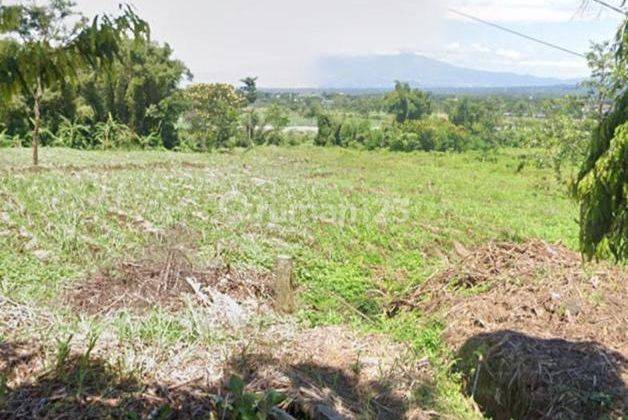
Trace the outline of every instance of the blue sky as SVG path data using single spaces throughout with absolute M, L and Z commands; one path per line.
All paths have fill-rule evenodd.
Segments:
M 156 39 L 170 42 L 178 56 L 186 62 L 199 81 L 219 81 L 234 82 L 247 75 L 258 75 L 261 86 L 309 86 L 311 65 L 322 55 L 349 55 L 415 53 L 437 58 L 457 65 L 486 70 L 505 71 L 563 78 L 583 77 L 587 75 L 586 63 L 583 59 L 550 49 L 447 12 L 450 7 L 584 53 L 592 42 L 612 38 L 622 16 L 603 9 L 592 2 L 584 9 L 580 0 L 319 0 L 315 2 L 304 0 L 133 0 L 138 12 L 150 22 Z M 80 9 L 88 14 L 114 10 L 117 0 L 77 0 Z M 620 0 L 606 0 L 618 5 Z

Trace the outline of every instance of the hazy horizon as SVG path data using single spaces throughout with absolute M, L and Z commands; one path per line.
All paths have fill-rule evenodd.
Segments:
M 154 40 L 171 44 L 177 57 L 187 64 L 198 82 L 236 82 L 244 76 L 259 76 L 259 85 L 270 88 L 313 87 L 315 63 L 323 57 L 336 56 L 417 54 L 466 68 L 565 79 L 587 77 L 586 59 L 557 51 L 447 12 L 447 8 L 451 7 L 583 53 L 587 51 L 591 41 L 610 40 L 622 17 L 592 5 L 583 11 L 580 0 L 557 0 L 550 3 L 542 0 L 448 0 L 391 0 L 387 2 L 368 0 L 320 1 L 315 4 L 296 0 L 268 0 L 262 3 L 249 0 L 233 0 L 229 2 L 191 0 L 175 2 L 163 0 L 135 0 L 133 4 L 139 14 L 151 24 Z M 78 9 L 87 15 L 115 11 L 120 0 L 78 0 Z

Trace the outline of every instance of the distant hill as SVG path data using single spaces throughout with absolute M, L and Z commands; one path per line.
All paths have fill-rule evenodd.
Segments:
M 321 88 L 344 89 L 384 89 L 392 87 L 395 80 L 407 81 L 414 87 L 420 87 L 428 89 L 439 88 L 463 88 L 468 89 L 489 88 L 536 87 L 544 87 L 570 85 L 575 86 L 578 81 L 539 77 L 512 73 L 475 70 L 457 66 L 415 54 L 397 54 L 397 55 L 335 56 L 321 58 L 315 66 L 316 83 Z

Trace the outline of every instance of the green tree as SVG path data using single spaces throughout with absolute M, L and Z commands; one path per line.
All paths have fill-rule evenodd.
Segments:
M 493 109 L 489 109 L 490 104 L 484 103 L 479 100 L 472 100 L 468 97 L 465 97 L 457 101 L 450 112 L 450 120 L 456 125 L 467 128 L 473 133 L 478 134 L 488 133 L 492 131 L 497 124 L 497 111 Z
M 235 144 L 235 138 L 237 134 L 240 112 L 245 104 L 245 100 L 236 90 L 233 86 L 226 84 L 195 84 L 187 88 L 184 92 L 184 96 L 187 103 L 187 109 L 184 115 L 185 122 L 187 126 L 187 146 L 195 150 L 206 151 L 218 147 L 227 147 Z
M 79 103 L 90 108 L 92 123 L 105 122 L 111 116 L 119 122 L 128 125 L 131 131 L 140 136 L 148 136 L 155 133 L 159 134 L 164 147 L 171 149 L 178 144 L 176 125 L 183 108 L 182 99 L 179 94 L 179 84 L 184 78 L 191 79 L 191 74 L 183 62 L 172 58 L 172 50 L 168 44 L 160 45 L 154 42 L 142 42 L 126 39 L 121 43 L 120 60 L 108 67 L 106 72 L 91 72 L 82 77 L 77 88 L 76 99 Z
M 590 103 L 595 110 L 597 119 L 601 121 L 604 111 L 604 106 L 616 96 L 617 92 L 621 87 L 619 83 L 621 76 L 619 69 L 614 64 L 614 54 L 611 42 L 593 43 L 589 53 L 587 53 L 587 59 L 588 65 L 591 71 L 591 76 L 588 80 L 584 81 L 582 85 L 589 90 Z
M 432 103 L 430 95 L 417 89 L 411 89 L 408 83 L 396 81 L 394 90 L 386 96 L 386 100 L 388 111 L 394 114 L 396 122 L 402 123 L 408 120 L 413 120 L 420 119 L 430 114 L 432 110 Z
M 256 126 L 259 122 L 259 117 L 254 114 L 255 112 L 253 106 L 258 98 L 257 81 L 257 77 L 247 77 L 240 80 L 243 85 L 238 90 L 245 100 L 247 104 L 247 111 L 246 115 L 245 128 L 247 139 L 250 145 L 252 143 Z
M 317 117 L 317 134 L 314 141 L 316 145 L 320 146 L 324 146 L 333 145 L 339 131 L 339 126 L 334 120 L 331 116 L 325 113 L 319 113 Z
M 96 128 L 99 123 L 108 123 L 110 116 L 118 123 L 128 125 L 128 130 L 137 137 L 144 146 L 149 145 L 144 140 L 151 138 L 151 144 L 169 149 L 175 148 L 179 142 L 177 125 L 184 105 L 179 85 L 182 80 L 192 76 L 181 61 L 171 58 L 172 50 L 167 44 L 124 38 L 121 44 L 119 59 L 98 71 L 90 68 L 80 70 L 77 80 L 73 84 L 66 83 L 46 89 L 41 102 L 41 125 L 42 129 L 41 144 L 51 143 L 60 146 L 79 148 L 101 147 Z M 9 101 L 0 101 L 0 124 L 6 127 L 8 135 L 18 138 L 27 138 L 30 128 L 28 98 L 18 94 Z M 80 142 L 75 138 L 76 131 L 71 127 L 82 127 Z
M 576 120 L 564 113 L 557 112 L 552 115 L 545 121 L 538 134 L 540 139 L 537 148 L 541 150 L 539 159 L 549 159 L 548 165 L 552 167 L 558 180 L 563 180 L 563 172 L 565 165 L 572 167 L 581 163 L 586 154 L 586 150 L 590 140 L 591 126 L 591 120 Z
M 249 106 L 253 105 L 257 101 L 258 97 L 257 82 L 258 77 L 246 77 L 246 78 L 239 80 L 244 84 L 239 90 L 244 97 L 246 101 Z
M 257 128 L 254 133 L 253 139 L 256 144 L 275 144 L 275 145 L 283 143 L 284 138 L 284 129 L 289 125 L 289 117 L 285 109 L 281 106 L 277 104 L 271 104 L 257 121 Z
M 608 252 L 618 260 L 628 260 L 628 90 L 625 85 L 616 95 L 612 111 L 604 117 L 599 126 L 594 132 L 587 155 L 574 185 L 574 192 L 580 203 L 580 242 L 582 251 L 588 258 Z M 628 67 L 628 17 L 619 30 L 614 47 L 615 65 L 624 70 Z
M 41 7 L 32 1 L 25 5 L 0 6 L 0 34 L 5 36 L 0 46 L 0 87 L 2 95 L 5 99 L 21 94 L 32 101 L 32 132 L 33 164 L 38 165 L 38 150 L 42 111 L 42 100 L 47 90 L 69 83 L 75 82 L 78 78 L 79 70 L 87 67 L 98 68 L 113 62 L 119 55 L 122 38 L 127 32 L 131 32 L 135 38 L 148 37 L 148 25 L 136 15 L 130 7 L 123 7 L 121 16 L 115 17 L 104 15 L 94 18 L 91 23 L 75 11 L 73 2 L 66 0 L 53 0 Z

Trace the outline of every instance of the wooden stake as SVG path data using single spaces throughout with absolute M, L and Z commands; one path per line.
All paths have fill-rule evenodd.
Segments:
M 275 300 L 275 309 L 280 312 L 289 313 L 293 313 L 295 310 L 295 303 L 294 290 L 292 281 L 293 265 L 293 259 L 289 256 L 282 255 L 278 256 L 276 261 L 275 276 L 273 288 Z

